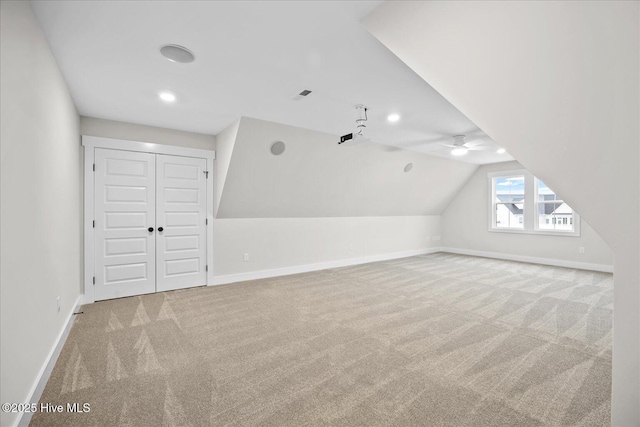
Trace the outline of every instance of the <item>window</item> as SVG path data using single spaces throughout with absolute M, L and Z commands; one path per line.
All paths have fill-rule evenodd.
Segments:
M 573 210 L 539 179 L 535 179 L 537 195 L 537 224 L 539 230 L 570 231 L 569 232 L 573 231 Z
M 579 216 L 552 190 L 545 184 L 527 171 L 516 171 L 493 173 L 489 173 L 490 197 L 490 231 L 579 236 Z
M 524 176 L 506 176 L 494 178 L 494 187 L 495 189 L 493 197 L 495 228 L 508 229 L 523 229 L 524 199 Z

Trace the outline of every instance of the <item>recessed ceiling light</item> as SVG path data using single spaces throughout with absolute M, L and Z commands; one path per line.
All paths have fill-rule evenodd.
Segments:
M 499 154 L 503 154 L 507 151 L 503 148 L 500 148 L 495 152 Z
M 397 122 L 400 118 L 399 114 L 394 114 L 396 113 L 388 115 L 387 120 L 390 122 Z
M 176 96 L 173 94 L 169 92 L 161 92 L 159 95 L 160 99 L 168 103 L 171 103 L 175 101 L 176 100 Z
M 451 152 L 452 155 L 457 156 L 461 156 L 467 154 L 468 150 L 467 148 L 461 147 L 459 148 L 454 148 Z
M 195 56 L 192 51 L 182 46 L 172 44 L 168 44 L 161 47 L 160 52 L 164 57 L 173 62 L 185 63 L 189 63 L 195 61 Z

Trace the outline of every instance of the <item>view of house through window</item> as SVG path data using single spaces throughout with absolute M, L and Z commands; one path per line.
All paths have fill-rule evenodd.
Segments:
M 548 230 L 573 231 L 573 211 L 568 205 L 558 198 L 556 194 L 550 189 L 540 180 L 536 179 L 537 187 L 537 225 L 540 230 Z
M 509 231 L 531 233 L 550 234 L 579 235 L 579 216 L 543 182 L 526 171 L 506 172 L 489 174 L 490 178 L 491 215 L 490 222 L 490 231 Z
M 511 228 L 524 229 L 524 176 L 512 176 L 510 177 L 497 177 L 495 181 L 495 228 Z

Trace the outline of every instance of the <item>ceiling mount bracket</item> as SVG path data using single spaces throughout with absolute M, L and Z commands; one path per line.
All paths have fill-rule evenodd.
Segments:
M 340 145 L 355 145 L 362 142 L 370 141 L 370 138 L 366 137 L 364 134 L 366 127 L 365 123 L 368 119 L 367 112 L 368 108 L 362 104 L 357 104 L 355 107 L 357 112 L 356 127 L 356 131 L 347 135 L 343 135 L 338 143 Z

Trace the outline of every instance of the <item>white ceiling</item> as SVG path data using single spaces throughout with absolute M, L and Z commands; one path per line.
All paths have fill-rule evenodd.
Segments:
M 496 145 L 487 136 L 364 29 L 358 21 L 382 2 L 376 1 L 284 1 L 280 2 L 164 1 L 31 1 L 81 115 L 215 135 L 242 115 L 339 135 L 352 132 L 355 127 L 355 104 L 363 104 L 370 108 L 366 134 L 375 142 L 451 158 L 449 150 L 433 141 L 451 143 L 453 134 L 467 134 L 469 142 Z M 172 63 L 158 53 L 163 44 L 185 45 L 195 53 L 196 61 L 190 64 Z M 512 160 L 508 154 L 499 155 L 492 150 L 471 152 L 455 159 L 480 164 Z M 169 106 L 159 100 L 158 93 L 164 90 L 174 92 L 179 99 Z M 298 102 L 291 98 L 303 89 L 313 90 L 312 94 Z M 400 122 L 392 124 L 385 119 L 391 113 L 401 114 Z

